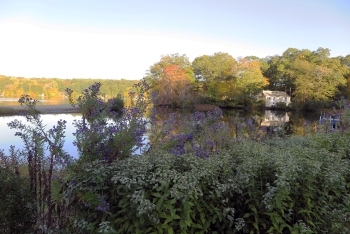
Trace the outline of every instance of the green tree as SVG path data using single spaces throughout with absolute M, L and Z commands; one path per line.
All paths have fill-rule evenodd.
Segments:
M 287 81 L 286 66 L 283 62 L 282 56 L 274 55 L 276 56 L 269 56 L 264 59 L 265 61 L 268 65 L 264 71 L 263 70 L 263 75 L 268 78 L 269 82 L 269 84 L 266 89 L 277 91 L 287 91 L 292 88 L 291 87 L 291 83 Z
M 344 71 L 343 73 L 346 80 L 346 85 L 342 86 L 339 87 L 340 93 L 339 95 L 345 97 L 346 99 L 350 99 L 350 55 L 345 56 L 347 57 L 339 56 L 336 58 L 334 59 L 338 59 L 343 67 Z M 340 98 L 339 96 L 338 98 Z
M 294 93 L 296 102 L 297 101 L 318 100 L 316 101 L 328 100 L 336 94 L 339 85 L 345 85 L 346 81 L 343 76 L 334 69 L 312 63 L 305 60 L 297 60 L 293 63 L 291 72 L 295 78 L 295 83 L 296 89 Z
M 227 53 L 218 52 L 211 56 L 205 55 L 196 58 L 192 63 L 196 79 L 196 80 L 204 93 L 210 92 L 214 96 L 219 95 L 217 88 L 221 89 L 222 84 L 221 82 L 230 80 L 233 78 L 232 71 L 236 62 L 234 58 Z
M 261 90 L 261 88 L 268 85 L 268 81 L 263 75 L 261 69 L 261 63 L 257 60 L 253 60 L 251 59 L 249 60 L 245 58 L 239 58 L 238 62 L 235 65 L 233 69 L 233 74 L 235 86 L 240 90 L 242 94 L 254 94 Z
M 194 71 L 198 82 L 202 84 L 202 91 L 209 96 L 221 99 L 232 98 L 242 94 L 251 94 L 255 93 L 264 86 L 268 84 L 267 79 L 262 74 L 261 68 L 262 64 L 257 57 L 251 56 L 247 58 L 240 58 L 237 60 L 227 53 L 216 53 L 212 56 L 205 55 L 196 58 L 193 62 Z M 267 62 L 263 64 L 267 67 Z
M 300 50 L 295 48 L 288 48 L 281 56 L 275 55 L 277 56 L 266 57 L 265 60 L 268 64 L 267 68 L 262 72 L 268 79 L 270 84 L 267 89 L 274 90 L 285 91 L 294 97 L 299 101 L 314 100 L 325 100 L 331 98 L 340 93 L 340 90 L 346 83 L 344 79 L 348 70 L 344 64 L 342 64 L 340 58 L 331 58 L 329 49 L 320 47 L 315 51 L 311 51 L 307 49 Z M 311 89 L 316 93 L 309 93 Z

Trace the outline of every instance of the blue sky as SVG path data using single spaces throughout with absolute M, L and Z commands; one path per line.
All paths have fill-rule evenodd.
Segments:
M 345 56 L 350 53 L 350 0 L 235 0 L 228 1 L 218 0 L 179 0 L 175 1 L 143 0 L 93 0 L 9 0 L 0 2 L 0 74 L 17 76 L 34 77 L 133 79 L 141 79 L 150 66 L 160 60 L 161 55 L 174 53 L 185 54 L 192 60 L 197 57 L 206 54 L 210 55 L 216 52 L 226 52 L 235 57 L 253 55 L 261 57 L 283 53 L 288 47 L 315 50 L 319 47 L 329 48 L 332 56 Z

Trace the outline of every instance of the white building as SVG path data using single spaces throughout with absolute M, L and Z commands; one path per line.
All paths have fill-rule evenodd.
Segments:
M 291 98 L 286 92 L 278 91 L 271 91 L 263 90 L 262 93 L 261 93 L 257 95 L 258 99 L 260 99 L 265 100 L 266 106 L 266 107 L 270 107 L 276 105 L 276 103 L 281 102 L 282 102 L 286 103 L 287 107 L 291 102 Z

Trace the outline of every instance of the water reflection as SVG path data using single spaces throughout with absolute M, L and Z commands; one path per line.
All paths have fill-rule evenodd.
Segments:
M 239 110 L 223 110 L 224 117 L 224 121 L 231 121 L 232 117 L 240 117 L 245 119 L 252 118 L 257 127 L 266 126 L 280 126 L 284 125 L 287 134 L 296 134 L 300 135 L 304 134 L 304 126 L 307 121 L 316 122 L 319 118 L 319 114 L 315 113 L 284 112 L 267 110 L 265 111 L 256 111 L 250 112 Z M 79 157 L 76 148 L 73 144 L 75 137 L 71 134 L 76 131 L 73 125 L 73 120 L 81 118 L 81 114 L 42 114 L 43 123 L 47 125 L 47 130 L 56 125 L 58 120 L 63 119 L 67 121 L 66 135 L 64 148 L 72 157 Z M 11 145 L 15 145 L 17 149 L 23 148 L 24 146 L 20 137 L 15 136 L 16 130 L 8 128 L 7 123 L 15 119 L 19 119 L 26 123 L 24 116 L 0 116 L 0 149 L 4 149 L 6 154 Z M 158 124 L 161 124 L 169 118 L 170 113 L 178 112 L 180 119 L 189 114 L 195 112 L 189 109 L 157 108 L 156 117 Z M 146 137 L 145 142 L 147 142 L 153 138 L 149 132 Z M 140 153 L 138 150 L 136 153 Z
M 243 119 L 252 118 L 256 127 L 273 127 L 275 126 L 284 127 L 286 134 L 294 134 L 303 135 L 305 123 L 309 122 L 316 123 L 320 116 L 318 112 L 305 113 L 299 112 L 290 112 L 270 110 L 256 110 L 250 111 L 231 109 L 224 109 L 223 111 L 224 121 L 230 122 L 233 117 L 239 117 Z M 175 113 L 179 114 L 181 118 L 188 114 L 195 112 L 190 109 L 182 109 L 160 108 L 155 109 L 157 114 L 156 117 L 157 121 L 163 121 L 168 118 L 170 113 Z
M 261 123 L 260 122 L 260 126 L 279 126 L 284 125 L 284 124 L 289 122 L 289 116 L 287 112 L 278 112 L 269 110 L 265 110 L 265 114 L 263 119 Z
M 73 120 L 81 118 L 81 114 L 42 114 L 41 117 L 43 122 L 46 126 L 46 130 L 48 130 L 55 125 L 57 125 L 57 121 L 62 119 L 67 121 L 65 133 L 65 139 L 64 150 L 74 157 L 78 156 L 77 150 L 73 143 L 74 139 L 73 132 L 75 132 L 75 129 L 73 125 Z M 23 149 L 24 145 L 21 138 L 15 135 L 17 130 L 9 128 L 6 124 L 16 119 L 20 120 L 24 123 L 27 123 L 24 116 L 0 116 L 0 130 L 1 128 L 0 137 L 0 150 L 3 149 L 6 155 L 11 145 L 15 145 L 17 149 Z
M 69 100 L 66 98 L 56 98 L 52 99 L 40 97 L 36 98 L 34 99 L 36 99 L 40 102 L 37 103 L 37 105 L 52 105 L 65 104 L 69 104 Z M 20 104 L 18 103 L 19 97 L 7 97 L 5 98 L 0 98 L 0 106 L 17 106 Z

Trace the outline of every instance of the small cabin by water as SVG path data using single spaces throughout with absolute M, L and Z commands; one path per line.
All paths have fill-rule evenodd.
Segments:
M 264 90 L 256 96 L 259 99 L 265 100 L 266 106 L 266 107 L 270 107 L 275 105 L 279 102 L 283 102 L 288 106 L 291 102 L 291 98 L 286 92 L 280 91 L 272 91 Z

